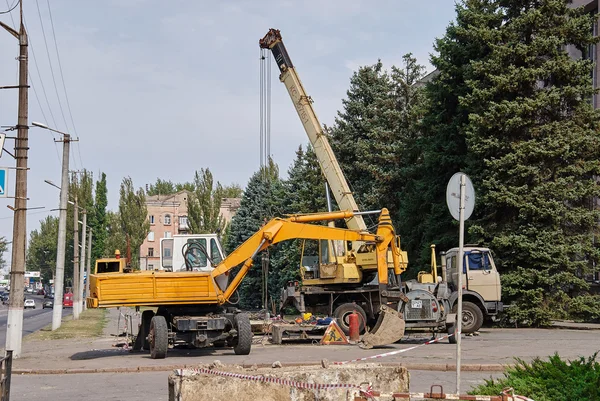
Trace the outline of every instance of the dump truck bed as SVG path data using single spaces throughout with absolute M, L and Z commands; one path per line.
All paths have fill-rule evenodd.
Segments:
M 90 282 L 90 295 L 87 299 L 88 307 L 146 306 L 182 305 L 189 304 L 219 304 L 215 283 L 209 272 L 177 272 L 155 271 L 142 271 L 125 274 L 119 273 L 108 273 L 92 275 Z

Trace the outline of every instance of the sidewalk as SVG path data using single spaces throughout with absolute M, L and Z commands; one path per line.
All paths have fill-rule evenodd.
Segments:
M 424 337 L 411 337 L 400 343 L 378 349 L 364 350 L 352 345 L 324 346 L 306 343 L 298 344 L 272 345 L 268 343 L 260 343 L 261 338 L 256 336 L 250 356 L 236 356 L 231 348 L 169 349 L 166 359 L 159 360 L 151 359 L 148 351 L 134 352 L 114 345 L 124 342 L 124 338 L 115 335 L 125 331 L 125 323 L 122 314 L 133 313 L 133 309 L 124 308 L 120 310 L 110 308 L 108 322 L 101 337 L 50 341 L 24 340 L 22 356 L 13 362 L 14 374 L 28 373 L 37 374 L 163 371 L 193 367 L 219 360 L 224 363 L 252 366 L 270 366 L 276 360 L 287 366 L 320 364 L 321 360 L 342 361 L 365 357 L 414 347 L 424 342 Z M 592 355 L 596 351 L 597 331 L 573 330 L 567 329 L 482 329 L 479 336 L 464 337 L 462 343 L 462 370 L 467 371 L 502 371 L 506 365 L 513 364 L 515 356 L 529 361 L 538 356 L 545 357 L 557 352 L 563 357 L 569 359 Z M 412 370 L 431 370 L 444 371 L 453 370 L 457 348 L 446 341 L 421 347 L 376 360 L 364 361 L 386 364 L 400 364 Z M 131 322 L 136 332 L 139 320 L 139 315 Z

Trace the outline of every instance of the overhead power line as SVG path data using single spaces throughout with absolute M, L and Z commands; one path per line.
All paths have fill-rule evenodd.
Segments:
M 6 14 L 11 12 L 12 11 L 19 5 L 20 1 L 21 0 L 17 0 L 13 6 L 9 6 L 7 0 L 7 5 L 9 8 L 8 10 L 0 12 L 0 14 Z

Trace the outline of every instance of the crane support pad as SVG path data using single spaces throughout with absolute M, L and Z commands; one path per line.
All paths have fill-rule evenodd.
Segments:
M 375 347 L 392 344 L 400 340 L 404 336 L 405 328 L 405 322 L 402 318 L 401 314 L 395 310 L 384 305 L 381 305 L 379 316 L 375 326 L 372 330 L 364 335 L 359 345 L 361 348 L 368 349 Z

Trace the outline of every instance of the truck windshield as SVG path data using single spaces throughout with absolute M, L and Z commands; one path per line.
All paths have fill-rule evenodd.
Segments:
M 120 270 L 120 263 L 119 261 L 115 261 L 103 262 L 99 261 L 97 264 L 96 273 L 108 273 L 119 272 Z

